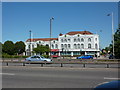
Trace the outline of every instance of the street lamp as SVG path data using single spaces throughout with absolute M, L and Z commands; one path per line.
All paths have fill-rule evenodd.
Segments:
M 32 33 L 31 29 L 29 32 L 30 32 L 30 44 L 29 51 L 31 57 L 31 31 Z
M 52 32 L 52 21 L 54 20 L 53 16 L 51 19 L 50 17 L 50 59 L 51 57 L 51 44 Z
M 63 53 L 64 49 L 65 48 L 62 48 L 62 52 L 63 58 L 64 60 L 64 51 Z
M 112 14 L 109 14 L 106 16 L 110 16 L 111 15 L 112 19 L 112 34 L 113 46 L 113 57 L 114 55 L 114 29 L 113 16 L 113 11 Z

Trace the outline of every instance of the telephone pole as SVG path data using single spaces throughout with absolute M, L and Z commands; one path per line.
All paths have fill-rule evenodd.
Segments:
M 51 44 L 52 32 L 52 21 L 54 20 L 53 16 L 51 19 L 50 17 L 50 59 L 51 57 Z

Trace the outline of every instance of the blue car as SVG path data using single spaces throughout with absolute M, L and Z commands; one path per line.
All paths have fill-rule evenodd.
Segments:
M 77 57 L 76 59 L 93 59 L 93 56 L 88 55 L 84 55 L 84 56 Z
M 120 90 L 120 80 L 114 80 L 116 81 L 112 81 L 98 85 L 95 89 L 94 87 L 94 90 Z
M 44 57 L 39 55 L 35 55 L 30 57 L 29 57 L 24 60 L 27 61 L 44 61 L 51 62 L 52 60 L 48 58 L 44 58 Z

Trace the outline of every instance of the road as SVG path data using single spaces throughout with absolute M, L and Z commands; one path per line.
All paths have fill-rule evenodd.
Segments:
M 2 71 L 2 80 L 3 78 L 2 84 L 3 88 L 93 88 L 97 85 L 101 83 L 110 81 L 118 79 L 118 69 L 116 68 L 82 68 L 60 67 L 41 67 L 23 66 L 3 66 Z

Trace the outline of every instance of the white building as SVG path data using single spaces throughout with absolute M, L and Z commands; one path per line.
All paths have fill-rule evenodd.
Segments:
M 74 32 L 69 32 L 65 34 L 59 34 L 58 38 L 52 38 L 51 43 L 51 51 L 52 51 L 54 55 L 59 55 L 57 56 L 64 55 L 70 55 L 68 56 L 80 55 L 84 54 L 85 55 L 93 55 L 97 54 L 95 55 L 99 56 L 99 51 L 100 53 L 99 46 L 99 35 L 91 33 L 92 32 L 86 31 L 72 31 Z M 36 38 L 32 39 L 31 38 L 31 43 L 29 38 L 28 40 L 27 40 L 25 44 L 26 44 L 26 53 L 28 53 L 34 49 L 32 48 L 36 48 L 37 46 L 37 44 L 44 45 L 49 45 L 50 47 L 50 38 L 42 38 L 34 39 Z M 30 47 L 31 44 L 31 49 Z

